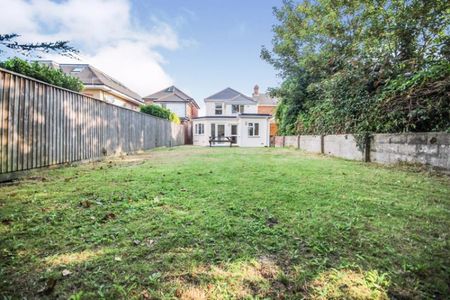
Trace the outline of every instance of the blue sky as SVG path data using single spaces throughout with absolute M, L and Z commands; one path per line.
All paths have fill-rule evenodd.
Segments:
M 119 80 L 143 96 L 174 84 L 195 98 L 203 107 L 203 99 L 212 94 L 226 87 L 232 87 L 246 94 L 251 94 L 253 86 L 257 83 L 263 91 L 278 84 L 279 80 L 274 69 L 259 57 L 262 44 L 271 47 L 272 27 L 276 20 L 272 13 L 272 7 L 281 5 L 281 0 L 138 0 L 0 0 L 0 9 L 9 11 L 0 20 L 0 28 L 6 33 L 14 32 L 22 35 L 22 39 L 28 41 L 43 41 L 68 40 L 80 50 L 79 61 L 93 65 Z M 67 58 L 54 55 L 43 57 L 66 63 Z
M 272 26 L 275 21 L 271 7 L 280 5 L 280 1 L 270 0 L 221 1 L 217 0 L 176 1 L 159 0 L 155 1 L 134 1 L 133 9 L 141 22 L 145 22 L 149 12 L 172 24 L 182 37 L 186 38 L 188 46 L 178 51 L 163 50 L 164 56 L 168 62 L 165 68 L 175 81 L 176 85 L 189 92 L 198 99 L 202 99 L 228 86 L 232 87 L 246 94 L 250 94 L 254 85 L 259 84 L 264 90 L 277 84 L 276 72 L 270 65 L 260 59 L 259 55 L 262 44 L 270 47 L 272 36 Z

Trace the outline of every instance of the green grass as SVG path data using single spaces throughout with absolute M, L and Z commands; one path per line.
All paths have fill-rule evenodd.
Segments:
M 159 150 L 98 163 L 35 172 L 24 180 L 0 186 L 0 295 L 6 297 L 96 299 L 102 298 L 195 299 L 271 299 L 328 298 L 383 299 L 388 297 L 403 298 L 443 298 L 450 293 L 449 233 L 450 223 L 450 178 L 403 169 L 381 167 L 375 165 L 311 155 L 288 149 L 264 149 L 179 147 Z

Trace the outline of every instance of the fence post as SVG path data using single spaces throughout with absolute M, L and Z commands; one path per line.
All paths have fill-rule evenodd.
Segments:
M 371 136 L 369 135 L 370 136 L 366 136 L 364 140 L 364 162 L 370 162 L 371 160 L 370 154 L 371 150 Z
M 300 149 L 300 135 L 298 135 L 297 138 L 297 149 Z
M 284 149 L 285 145 L 285 136 L 283 136 L 283 141 L 282 146 Z
M 320 135 L 321 143 L 321 154 L 324 154 L 324 136 L 326 135 Z

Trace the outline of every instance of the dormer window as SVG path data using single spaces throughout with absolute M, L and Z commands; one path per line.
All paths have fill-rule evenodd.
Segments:
M 232 113 L 244 113 L 244 105 L 237 105 L 233 104 L 232 107 Z
M 223 107 L 221 103 L 217 103 L 216 105 L 215 103 L 215 115 L 222 115 L 223 113 Z
M 82 71 L 83 69 L 83 67 L 77 67 L 73 68 L 71 72 L 74 73 L 78 73 Z

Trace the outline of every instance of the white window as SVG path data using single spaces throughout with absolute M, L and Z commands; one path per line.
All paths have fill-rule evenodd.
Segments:
M 258 137 L 259 135 L 259 123 L 248 123 L 248 136 L 251 137 Z
M 204 124 L 200 123 L 199 124 L 195 124 L 195 126 L 194 133 L 198 135 L 200 135 L 204 134 Z
M 223 111 L 223 108 L 221 103 L 217 103 L 219 104 L 215 104 L 215 115 L 222 115 Z
M 232 107 L 232 113 L 244 113 L 244 105 L 239 105 L 233 104 Z

